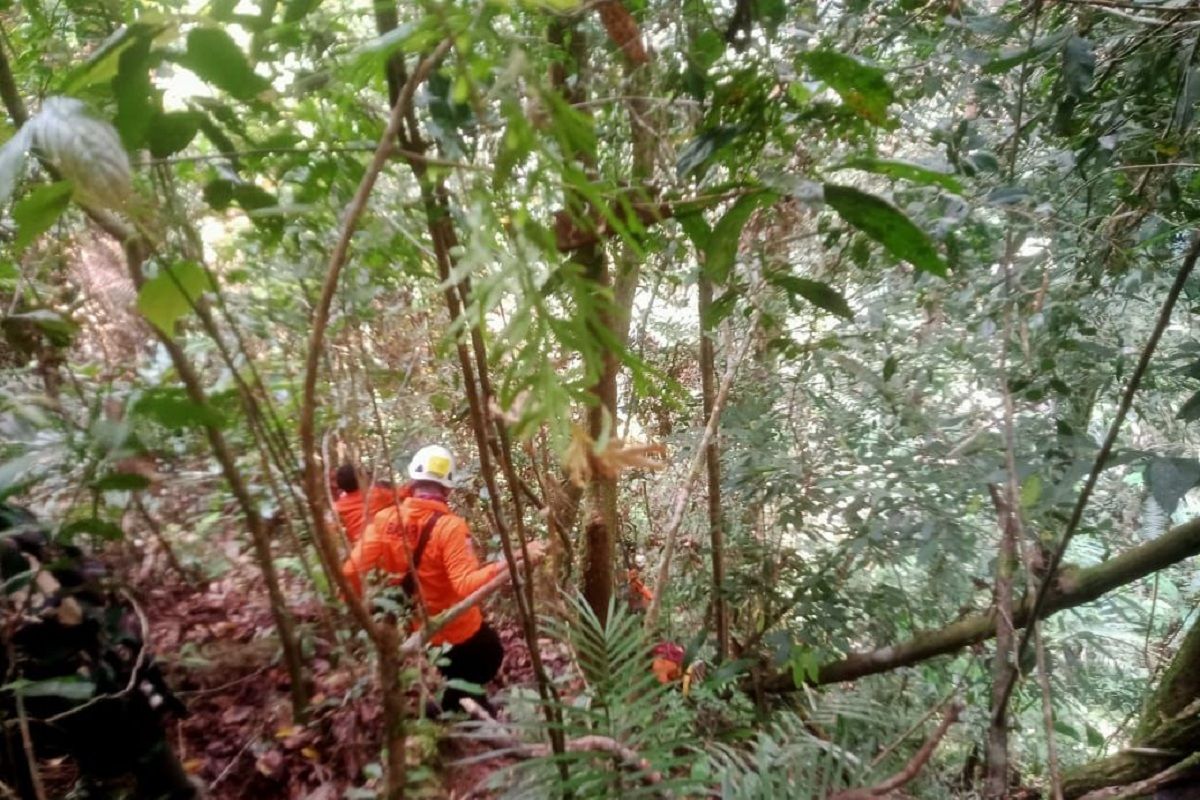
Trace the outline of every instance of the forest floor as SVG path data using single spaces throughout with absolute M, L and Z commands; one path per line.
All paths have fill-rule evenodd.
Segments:
M 176 572 L 144 569 L 134 587 L 150 620 L 151 644 L 177 694 L 190 711 L 190 717 L 170 723 L 170 739 L 186 768 L 208 787 L 211 800 L 253 797 L 322 800 L 355 796 L 353 788 L 361 788 L 363 797 L 376 797 L 382 730 L 382 710 L 369 664 L 349 656 L 321 632 L 323 611 L 315 597 L 289 594 L 290 607 L 302 631 L 312 679 L 310 719 L 300 725 L 293 719 L 288 675 L 280 656 L 265 589 L 259 572 L 247 557 L 236 557 L 227 572 L 205 584 L 187 582 Z M 427 725 L 410 739 L 410 765 L 421 774 L 419 796 L 454 798 L 493 796 L 480 786 L 489 775 L 508 761 L 487 758 L 485 745 L 452 737 L 449 725 Z M 529 653 L 518 625 L 493 612 L 490 616 L 506 647 L 505 663 L 488 693 L 503 698 L 505 688 L 534 685 Z M 559 674 L 570 668 L 564 655 L 548 642 L 550 668 Z M 421 707 L 414 691 L 414 707 Z

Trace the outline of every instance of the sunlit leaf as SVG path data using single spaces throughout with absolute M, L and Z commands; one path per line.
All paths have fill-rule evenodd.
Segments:
M 0 691 L 14 691 L 25 697 L 57 697 L 69 700 L 81 701 L 89 699 L 95 694 L 96 684 L 81 678 L 63 677 L 37 681 L 18 680 L 0 687 Z
M 19 253 L 29 246 L 35 239 L 50 228 L 66 209 L 70 202 L 73 186 L 68 180 L 38 187 L 14 206 L 12 216 L 17 225 L 17 233 L 13 242 L 13 249 Z
M 136 23 L 118 29 L 96 48 L 83 63 L 67 72 L 58 91 L 67 95 L 75 94 L 83 87 L 111 79 L 119 73 L 119 65 L 127 50 L 137 46 L 148 52 L 150 41 L 168 26 Z
M 195 262 L 181 261 L 169 266 L 160 267 L 159 274 L 144 283 L 138 292 L 137 307 L 144 317 L 167 335 L 173 335 L 175 323 L 188 313 L 204 292 L 212 288 L 207 273 Z

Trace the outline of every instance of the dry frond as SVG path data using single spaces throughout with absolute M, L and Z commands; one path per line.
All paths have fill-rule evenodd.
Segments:
M 626 444 L 623 439 L 611 439 L 600 453 L 595 452 L 594 441 L 586 431 L 576 425 L 572 432 L 572 439 L 566 453 L 564 466 L 572 482 L 581 487 L 595 476 L 610 479 L 616 479 L 622 471 L 630 469 L 662 469 L 667 465 L 663 459 L 667 449 L 660 443 L 640 443 Z
M 529 396 L 527 391 L 522 391 L 516 396 L 508 409 L 501 408 L 495 397 L 488 397 L 488 411 L 493 418 L 507 425 L 516 425 L 520 420 Z

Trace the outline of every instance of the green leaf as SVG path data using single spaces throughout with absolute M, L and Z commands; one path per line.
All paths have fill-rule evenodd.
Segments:
M 320 5 L 321 0 L 288 0 L 285 6 L 283 21 L 287 24 L 293 24 L 300 21 Z
M 1076 741 L 1082 742 L 1083 738 L 1078 731 L 1078 730 L 1066 723 L 1056 719 L 1053 726 L 1055 731 Z
M 782 288 L 790 295 L 801 297 L 818 307 L 845 319 L 853 319 L 853 313 L 847 302 L 841 294 L 825 283 L 784 274 L 786 275 L 772 275 L 767 278 L 769 282 Z
M 928 236 L 901 211 L 882 199 L 853 187 L 825 184 L 824 189 L 825 200 L 847 222 L 860 230 L 880 244 L 892 255 L 910 263 L 919 270 L 942 276 L 946 275 L 947 267 Z
M 90 699 L 95 693 L 96 687 L 95 683 L 78 678 L 55 678 L 39 681 L 29 681 L 21 679 L 7 684 L 0 688 L 6 691 L 13 691 L 25 697 L 58 697 L 71 700 L 82 701 Z
M 152 82 L 150 76 L 150 42 L 148 38 L 138 38 L 122 51 L 119 57 L 119 68 L 111 83 L 117 106 L 114 124 L 120 134 L 122 142 L 127 149 L 134 150 L 141 145 L 155 111 Z
M 878 125 L 892 127 L 887 117 L 887 108 L 894 100 L 894 93 L 886 80 L 884 70 L 864 63 L 851 56 L 827 50 L 819 50 L 803 54 L 800 58 L 801 63 L 806 64 L 813 76 L 830 86 L 855 113 Z
M 224 427 L 226 421 L 223 415 L 210 405 L 200 405 L 192 402 L 181 389 L 162 388 L 151 390 L 143 394 L 133 405 L 131 413 L 137 416 L 143 416 L 167 428 L 176 429 L 205 426 Z
M 1021 484 L 1019 500 L 1021 507 L 1026 510 L 1033 508 L 1042 496 L 1042 480 L 1038 474 L 1029 474 Z
M 687 213 L 676 218 L 684 232 L 699 252 L 704 252 L 707 248 L 712 233 L 711 229 L 700 212 Z
M 1195 421 L 1200 418 L 1200 390 L 1189 398 L 1177 413 L 1176 418 L 1188 422 Z
M 14 206 L 12 216 L 17 226 L 17 232 L 13 242 L 13 250 L 19 254 L 38 237 L 52 226 L 69 204 L 73 187 L 69 181 L 60 181 L 55 183 L 38 187 Z
M 704 317 L 701 321 L 705 330 L 712 330 L 723 320 L 729 316 L 736 307 L 738 301 L 744 294 L 742 287 L 734 287 L 725 292 L 711 303 L 706 310 Z
M 816 651 L 800 645 L 794 645 L 791 649 L 789 657 L 793 680 L 796 686 L 802 686 L 810 680 L 816 681 L 819 675 L 821 661 Z
M 271 86 L 265 78 L 255 73 L 243 52 L 225 31 L 217 28 L 195 28 L 188 33 L 187 50 L 182 63 L 204 80 L 221 89 L 240 100 L 250 100 Z
M 92 488 L 98 491 L 135 491 L 145 489 L 150 485 L 150 481 L 145 476 L 134 473 L 110 473 L 93 482 Z
M 939 185 L 953 192 L 960 193 L 964 190 L 961 184 L 953 174 L 938 171 L 913 163 L 901 160 L 881 159 L 870 156 L 860 156 L 848 159 L 833 167 L 833 171 L 852 168 L 927 185 Z
M 898 366 L 898 360 L 894 355 L 890 355 L 885 360 L 882 371 L 882 380 L 885 382 L 889 381 L 895 374 Z
M 745 195 L 739 198 L 714 227 L 705 249 L 704 271 L 714 283 L 724 284 L 731 274 L 735 262 L 742 230 L 749 218 L 756 209 L 774 202 L 777 198 L 776 194 L 764 191 Z
M 677 160 L 676 169 L 677 176 L 682 178 L 701 173 L 717 154 L 738 137 L 743 131 L 742 126 L 717 126 L 703 131 L 681 149 Z
M 82 64 L 67 72 L 60 86 L 60 93 L 66 95 L 75 95 L 84 87 L 114 78 L 119 75 L 121 63 L 128 50 L 137 46 L 148 53 L 151 40 L 166 30 L 166 26 L 137 23 L 119 29 L 102 42 Z
M 0 498 L 6 497 L 22 487 L 34 478 L 34 471 L 39 462 L 39 455 L 35 452 L 21 455 L 0 465 Z
M 1022 49 L 1007 50 L 999 57 L 985 64 L 982 69 L 984 74 L 999 74 L 1007 72 L 1013 68 L 1033 59 L 1039 59 L 1056 49 L 1061 44 L 1071 35 L 1071 28 L 1065 27 L 1051 35 L 1034 42 L 1030 47 Z
M 1151 459 L 1145 470 L 1146 483 L 1157 503 L 1167 515 L 1173 514 L 1182 498 L 1187 492 L 1200 483 L 1200 462 L 1194 459 L 1169 457 Z
M 46 334 L 52 344 L 59 347 L 64 347 L 69 345 L 80 328 L 76 323 L 56 312 L 48 309 L 36 309 L 29 311 L 9 315 L 3 319 L 3 325 L 29 324 L 38 328 Z
M 169 266 L 161 267 L 158 275 L 144 283 L 138 292 L 137 307 L 144 317 L 167 335 L 172 335 L 175 323 L 190 311 L 193 303 L 206 291 L 212 288 L 207 273 L 195 262 L 182 261 Z
M 123 538 L 124 534 L 123 530 L 113 522 L 92 517 L 70 522 L 62 527 L 59 535 L 67 541 L 72 541 L 79 533 L 87 533 L 108 541 L 117 541 Z
M 1101 748 L 1105 743 L 1105 738 L 1101 732 L 1086 722 L 1085 727 L 1086 738 L 1088 746 L 1095 748 Z
M 706 70 L 722 56 L 726 49 L 726 44 L 722 36 L 713 29 L 706 29 L 697 36 L 692 43 L 689 55 L 692 62 L 701 68 Z
M 194 111 L 157 113 L 149 127 L 147 135 L 147 143 L 151 153 L 156 158 L 166 158 L 184 149 L 195 137 L 206 116 L 200 112 Z

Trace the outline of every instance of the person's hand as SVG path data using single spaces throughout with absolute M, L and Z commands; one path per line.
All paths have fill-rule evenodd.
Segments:
M 535 564 L 539 562 L 544 558 L 546 551 L 546 544 L 541 541 L 533 541 L 528 543 L 526 547 L 530 561 Z

